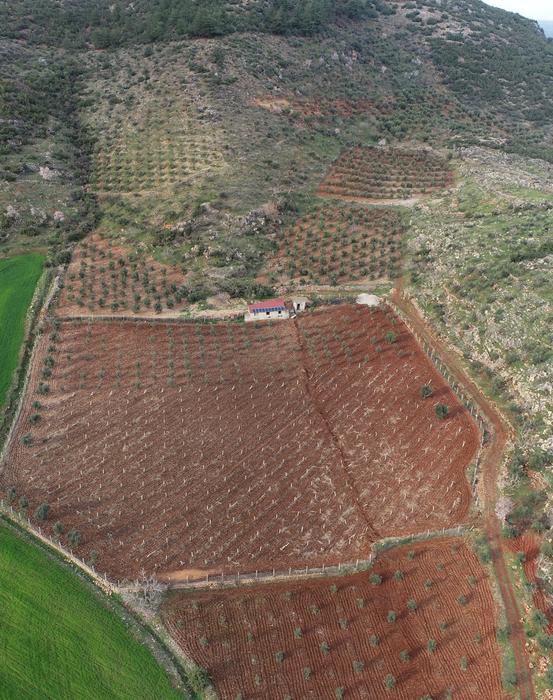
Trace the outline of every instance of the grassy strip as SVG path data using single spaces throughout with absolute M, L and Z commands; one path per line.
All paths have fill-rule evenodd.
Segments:
M 25 333 L 25 322 L 29 306 L 33 297 L 34 291 L 42 272 L 44 257 L 39 254 L 30 254 L 0 260 L 0 374 L 0 407 L 3 404 L 11 384 L 12 375 L 17 366 Z
M 20 352 L 19 364 L 14 371 L 10 389 L 6 396 L 4 406 L 0 405 L 0 449 L 2 448 L 18 409 L 21 392 L 25 384 L 28 366 L 31 358 L 37 331 L 37 320 L 49 291 L 53 276 L 53 270 L 46 269 L 37 284 L 33 302 L 27 313 L 24 323 L 24 342 Z
M 169 679 L 150 653 L 143 638 L 147 633 L 116 600 L 105 599 L 84 576 L 75 577 L 46 547 L 31 544 L 29 535 L 17 536 L 14 526 L 0 525 L 0 607 L 3 612 L 3 623 L 0 629 L 0 646 L 3 650 L 4 663 L 0 669 L 0 685 L 4 697 L 35 698 L 39 695 L 44 698 L 90 698 L 95 700 L 118 698 L 179 698 L 183 695 L 171 687 Z

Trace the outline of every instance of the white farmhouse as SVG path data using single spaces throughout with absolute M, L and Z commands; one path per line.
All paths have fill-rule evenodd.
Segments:
M 286 306 L 285 301 L 281 298 L 267 300 L 256 302 L 248 305 L 248 311 L 245 315 L 245 321 L 253 321 L 279 319 L 287 319 L 290 317 L 290 313 Z

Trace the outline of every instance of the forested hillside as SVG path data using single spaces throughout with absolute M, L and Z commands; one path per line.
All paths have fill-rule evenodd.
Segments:
M 326 170 L 343 149 L 357 143 L 424 143 L 435 148 L 452 149 L 477 144 L 553 160 L 553 138 L 548 125 L 553 113 L 553 48 L 535 22 L 492 8 L 477 0 L 440 2 L 432 0 L 248 0 L 151 0 L 65 0 L 0 1 L 0 239 L 6 250 L 49 249 L 53 260 L 67 260 L 73 242 L 93 231 L 148 246 L 165 261 L 180 265 L 190 279 L 192 297 L 223 291 L 234 295 L 257 287 L 259 272 L 276 247 L 278 227 L 309 205 Z

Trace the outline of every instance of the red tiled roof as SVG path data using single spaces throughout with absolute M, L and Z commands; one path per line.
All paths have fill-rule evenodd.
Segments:
M 284 299 L 280 298 L 271 299 L 257 302 L 248 305 L 248 309 L 250 313 L 254 313 L 256 311 L 263 311 L 271 309 L 285 309 L 286 307 Z

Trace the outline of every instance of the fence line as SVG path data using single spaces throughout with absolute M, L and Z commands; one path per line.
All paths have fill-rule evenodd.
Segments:
M 479 503 L 477 489 L 483 449 L 486 440 L 487 422 L 480 413 L 472 397 L 468 396 L 451 374 L 447 365 L 429 343 L 416 332 L 406 314 L 395 303 L 389 302 L 393 306 L 393 310 L 402 320 L 434 366 L 444 378 L 457 397 L 469 412 L 474 419 L 480 433 L 480 441 L 479 448 L 474 463 L 474 471 L 471 486 L 473 496 Z M 409 302 L 409 298 L 403 291 L 402 296 Z
M 223 317 L 195 316 L 169 316 L 165 317 L 161 316 L 94 315 L 65 316 L 61 315 L 55 316 L 58 321 L 66 323 L 84 324 L 91 323 L 114 323 L 129 322 L 146 324 L 150 325 L 165 324 L 181 325 L 185 323 L 194 324 L 210 324 L 241 319 L 244 315 L 245 311 L 229 311 L 229 313 Z
M 438 537 L 451 536 L 460 536 L 468 529 L 464 526 L 460 525 L 453 528 L 444 528 L 440 530 L 428 530 L 424 532 L 402 537 L 391 537 L 378 540 L 372 544 L 372 550 L 367 559 L 358 559 L 353 561 L 315 567 L 290 568 L 279 570 L 259 571 L 259 570 L 244 572 L 238 571 L 234 574 L 216 573 L 207 573 L 202 577 L 191 578 L 187 576 L 186 580 L 168 584 L 169 589 L 226 587 L 244 585 L 259 582 L 267 582 L 291 579 L 318 578 L 355 573 L 369 569 L 383 552 L 403 544 L 419 542 Z M 127 585 L 118 581 L 118 589 L 129 592 L 141 589 L 139 583 Z
M 31 522 L 29 518 L 14 510 L 12 506 L 1 499 L 0 502 L 0 511 L 11 520 L 32 535 L 57 552 L 65 560 L 77 566 L 92 578 L 97 585 L 106 593 L 110 595 L 118 590 L 115 584 L 108 579 L 106 572 L 102 575 L 92 566 L 87 564 L 82 560 L 73 554 L 72 550 L 68 549 L 62 545 L 60 541 L 56 541 L 45 534 L 40 526 L 34 526 Z

